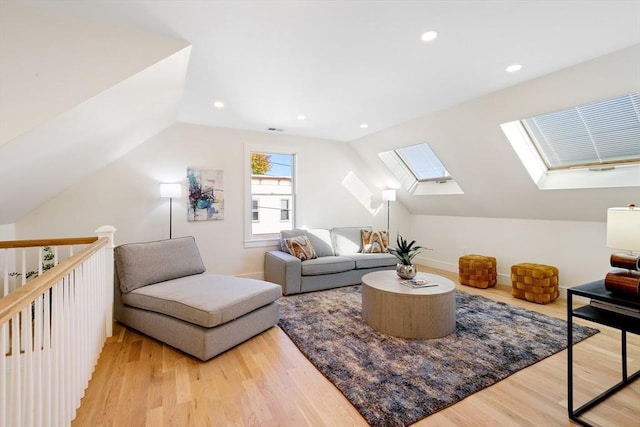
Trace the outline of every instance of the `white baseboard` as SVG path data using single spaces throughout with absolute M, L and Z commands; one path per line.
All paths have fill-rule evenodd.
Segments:
M 431 259 L 424 257 L 417 256 L 415 259 L 416 263 L 421 265 L 454 273 L 459 273 L 459 267 L 457 263 L 452 263 Z M 497 282 L 498 286 L 503 287 L 511 287 L 511 279 L 510 274 L 502 274 L 498 272 L 497 275 Z

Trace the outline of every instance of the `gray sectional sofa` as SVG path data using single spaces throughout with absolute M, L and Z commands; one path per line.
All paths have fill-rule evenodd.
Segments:
M 280 250 L 265 252 L 265 280 L 279 284 L 282 288 L 283 294 L 287 295 L 326 289 L 357 284 L 361 284 L 361 278 L 364 274 L 375 271 L 389 269 L 394 269 L 398 261 L 396 257 L 389 253 L 362 253 L 363 249 L 361 233 L 363 229 L 371 230 L 371 227 L 337 227 L 332 229 L 290 230 L 280 231 Z M 283 239 L 306 235 L 318 258 L 303 260 L 288 253 Z
M 274 284 L 259 280 L 220 275 L 207 274 L 193 236 L 175 239 L 119 245 L 114 251 L 114 318 L 121 323 L 179 349 L 204 361 L 211 358 L 275 325 L 279 319 L 279 307 L 276 301 L 281 295 L 281 288 Z

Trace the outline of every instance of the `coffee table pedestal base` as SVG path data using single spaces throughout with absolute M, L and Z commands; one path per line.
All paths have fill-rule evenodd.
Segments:
M 364 276 L 362 282 L 362 316 L 364 321 L 375 329 L 383 333 L 404 338 L 427 339 L 444 337 L 454 332 L 456 327 L 455 312 L 456 308 L 455 297 L 455 285 L 449 280 L 439 276 L 423 273 L 418 274 L 423 278 L 439 284 L 435 287 L 413 289 L 400 284 L 401 279 L 394 277 L 395 272 L 375 272 Z M 387 273 L 384 277 L 381 273 Z M 370 275 L 378 276 L 366 277 Z

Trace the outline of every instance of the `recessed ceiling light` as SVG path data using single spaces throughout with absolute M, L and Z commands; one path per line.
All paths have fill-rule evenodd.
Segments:
M 421 39 L 426 42 L 432 41 L 437 38 L 438 34 L 436 31 L 431 30 L 422 34 Z
M 361 125 L 360 123 L 360 128 L 365 129 L 369 126 L 367 125 L 369 124 L 363 123 Z
M 221 101 L 216 101 L 213 103 L 214 107 L 219 108 L 219 109 L 224 108 L 224 103 Z
M 520 64 L 511 64 L 513 65 L 510 65 L 506 68 L 506 72 L 514 72 L 518 71 L 522 69 L 522 65 Z
M 299 120 L 305 120 L 306 118 L 307 117 L 303 114 L 298 114 L 296 118 Z

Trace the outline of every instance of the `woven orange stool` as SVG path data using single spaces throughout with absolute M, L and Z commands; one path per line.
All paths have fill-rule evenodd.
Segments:
M 459 279 L 461 284 L 478 288 L 486 288 L 495 286 L 497 279 L 496 258 L 487 256 L 471 254 L 472 255 L 464 255 L 459 258 Z
M 559 271 L 556 267 L 547 265 L 530 263 L 522 263 L 511 266 L 512 295 L 517 298 L 540 304 L 547 304 L 554 300 L 559 296 L 558 281 Z

